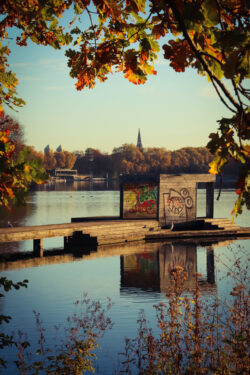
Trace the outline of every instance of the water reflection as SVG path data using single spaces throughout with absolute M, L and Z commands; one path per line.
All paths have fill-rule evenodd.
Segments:
M 196 283 L 196 276 L 198 267 L 197 248 L 198 244 L 194 242 L 180 242 L 148 243 L 142 242 L 95 247 L 91 248 L 70 250 L 56 249 L 44 251 L 43 256 L 39 257 L 33 252 L 2 253 L 0 257 L 0 271 L 19 269 L 62 263 L 68 263 L 78 261 L 115 256 L 120 256 L 120 293 L 125 294 L 134 293 L 134 289 L 137 288 L 149 292 L 166 292 L 171 284 L 170 271 L 180 265 L 187 273 L 187 279 L 184 286 L 187 289 L 191 290 L 195 289 Z M 214 246 L 222 246 L 229 243 L 224 241 L 207 241 L 202 244 L 206 251 L 206 262 L 204 275 L 199 277 L 198 281 L 202 294 L 212 294 L 216 293 L 214 251 Z M 200 242 L 198 246 L 202 246 Z
M 193 243 L 176 243 L 167 243 L 159 244 L 157 252 L 149 253 L 144 253 L 129 255 L 121 255 L 121 293 L 125 292 L 129 294 L 129 288 L 138 288 L 149 291 L 167 292 L 167 291 L 171 285 L 171 271 L 178 266 L 182 267 L 187 274 L 187 279 L 184 284 L 185 289 L 193 290 L 196 286 L 197 262 L 197 244 Z M 198 277 L 198 282 L 200 286 L 202 293 L 214 293 L 216 290 L 214 266 L 214 255 L 212 243 L 206 248 L 206 255 L 207 259 L 206 266 L 206 275 Z
M 152 328 L 156 330 L 157 322 L 153 305 L 166 301 L 165 289 L 169 281 L 169 269 L 179 264 L 189 272 L 202 271 L 204 276 L 199 281 L 204 299 L 211 301 L 215 301 L 215 293 L 221 299 L 224 293 L 230 294 L 232 283 L 227 279 L 222 279 L 221 275 L 227 275 L 229 269 L 218 261 L 218 254 L 226 263 L 227 246 L 234 241 L 217 241 L 213 239 L 201 243 L 176 241 L 158 243 L 132 242 L 127 244 L 100 246 L 96 249 L 83 249 L 79 252 L 67 253 L 59 249 L 44 251 L 44 257 L 35 257 L 32 252 L 5 255 L 0 264 L 1 275 L 16 281 L 28 279 L 30 284 L 27 289 L 14 290 L 7 294 L 0 306 L 3 314 L 14 316 L 6 333 L 22 330 L 27 333 L 35 347 L 38 339 L 34 328 L 32 310 L 40 312 L 48 334 L 49 340 L 53 343 L 54 332 L 52 328 L 60 323 L 64 328 L 66 316 L 72 316 L 75 311 L 74 302 L 80 298 L 83 292 L 87 292 L 91 299 L 96 299 L 103 303 L 108 295 L 115 304 L 109 315 L 114 325 L 111 332 L 105 335 L 101 344 L 102 350 L 98 353 L 97 374 L 111 374 L 116 355 L 124 350 L 123 337 L 133 337 L 137 329 L 138 312 L 143 308 Z M 193 285 L 193 275 L 190 275 L 187 281 L 189 287 Z M 12 362 L 16 357 L 10 352 L 9 357 Z M 6 375 L 17 373 L 12 368 Z M 214 281 L 215 270 L 218 275 Z
M 66 250 L 62 249 L 58 249 L 44 250 L 43 256 L 38 256 L 34 251 L 26 252 L 28 251 L 20 252 L 0 252 L 0 271 L 28 268 L 29 267 L 34 267 L 52 264 L 66 263 L 70 262 L 79 261 L 116 256 L 145 252 L 154 251 L 158 251 L 158 243 L 152 244 L 142 242 L 130 243 L 126 243 L 104 246 L 96 246 L 78 249 L 80 248 Z
M 27 204 L 20 206 L 15 207 L 14 212 L 9 210 L 5 207 L 0 206 L 0 228 L 4 228 L 8 226 L 8 222 L 10 222 L 13 226 L 14 227 L 19 227 L 25 224 L 33 214 L 36 209 L 36 204 L 33 202 L 28 202 Z M 21 242 L 14 242 L 10 243 L 0 243 L 0 253 L 16 252 L 16 251 L 20 250 L 21 246 Z
M 55 182 L 50 182 L 46 184 L 41 185 L 37 185 L 35 189 L 39 191 L 103 191 L 107 190 L 111 191 L 115 190 L 119 190 L 119 181 L 117 180 L 108 180 L 99 182 L 87 181 L 89 182 L 81 181 L 75 181 L 59 182 L 61 181 Z
M 14 227 L 18 227 L 24 225 L 23 223 L 32 215 L 34 210 L 36 207 L 35 202 L 31 202 L 29 201 L 26 205 L 18 206 L 15 207 L 13 212 L 9 210 L 5 207 L 0 206 L 0 226 L 1 228 L 9 226 L 7 225 L 8 221 L 10 221 Z
M 160 291 L 159 284 L 160 284 L 159 275 L 159 251 L 152 253 L 144 253 L 129 255 L 125 255 L 121 256 L 121 293 L 125 287 L 127 293 L 128 288 L 132 288 L 136 287 L 145 290 Z
M 8 226 L 8 220 L 12 223 L 14 227 L 25 226 L 56 224 L 65 223 L 69 223 L 72 217 L 112 216 L 119 216 L 119 192 L 106 190 L 94 191 L 81 190 L 77 191 L 67 191 L 62 190 L 58 191 L 39 191 L 28 193 L 26 206 L 22 207 L 16 207 L 12 213 L 6 209 L 0 209 L 0 227 L 4 228 Z M 19 243 L 0 244 L 0 252 L 30 251 L 33 246 L 33 241 L 24 241 Z M 62 238 L 49 238 L 44 240 L 44 247 L 53 249 L 63 245 Z M 64 188 L 69 187 L 71 184 L 64 184 Z

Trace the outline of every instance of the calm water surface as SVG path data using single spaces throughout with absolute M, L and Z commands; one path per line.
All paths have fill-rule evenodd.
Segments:
M 124 350 L 124 337 L 135 337 L 137 330 L 137 320 L 139 311 L 143 308 L 150 323 L 155 329 L 155 310 L 153 306 L 162 301 L 166 301 L 165 291 L 169 281 L 168 271 L 177 264 L 183 266 L 189 273 L 187 283 L 191 290 L 194 285 L 193 273 L 197 271 L 203 274 L 200 280 L 202 295 L 212 299 L 215 295 L 224 296 L 230 291 L 232 280 L 226 277 L 233 262 L 233 255 L 237 251 L 243 262 L 247 261 L 250 245 L 250 241 L 246 239 L 236 240 L 230 239 L 215 243 L 190 243 L 173 242 L 148 244 L 136 243 L 120 246 L 110 246 L 76 257 L 71 254 L 56 255 L 45 259 L 25 260 L 8 263 L 8 269 L 2 271 L 1 275 L 16 281 L 29 279 L 29 288 L 9 292 L 0 301 L 0 313 L 13 316 L 10 324 L 6 325 L 6 332 L 16 332 L 20 329 L 28 334 L 29 340 L 35 349 L 37 340 L 33 310 L 40 312 L 46 331 L 47 341 L 53 345 L 54 325 L 59 323 L 64 325 L 67 317 L 75 311 L 74 302 L 82 297 L 85 291 L 91 299 L 97 299 L 104 303 L 109 296 L 114 304 L 109 314 L 114 324 L 112 330 L 108 331 L 100 342 L 101 346 L 95 366 L 97 374 L 111 374 L 118 365 L 117 354 Z M 78 184 L 67 187 L 66 192 L 63 186 L 51 191 L 39 191 L 31 193 L 26 207 L 17 209 L 14 215 L 1 211 L 0 226 L 4 227 L 9 219 L 15 226 L 70 222 L 71 217 L 107 215 L 119 215 L 119 192 L 107 190 L 81 190 L 87 187 Z M 235 197 L 234 191 L 228 190 L 222 192 L 220 200 L 215 202 L 215 217 L 229 217 Z M 32 250 L 32 240 L 17 244 L 9 244 L 1 247 L 1 251 L 23 252 Z M 44 249 L 57 249 L 62 247 L 62 238 L 44 240 Z M 198 196 L 198 216 L 204 215 L 205 206 L 204 204 L 205 192 L 200 190 Z M 246 212 L 235 221 L 244 226 L 250 226 L 250 212 Z M 15 367 L 10 366 L 8 370 L 3 370 L 3 374 L 15 374 Z M 13 361 L 13 353 L 5 350 L 5 358 Z

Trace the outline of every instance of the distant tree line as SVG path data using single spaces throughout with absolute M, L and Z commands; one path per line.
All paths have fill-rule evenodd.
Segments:
M 23 128 L 17 121 L 6 115 L 0 122 L 0 130 L 4 130 L 8 128 L 10 131 L 10 139 L 16 144 L 16 149 L 14 157 L 18 157 L 19 152 L 25 147 L 29 150 L 29 159 L 41 159 L 44 169 L 48 171 L 58 168 L 77 169 L 78 173 L 82 175 L 90 174 L 94 176 L 104 177 L 108 176 L 116 179 L 121 174 L 143 174 L 172 173 L 208 173 L 209 168 L 209 164 L 212 160 L 212 155 L 206 147 L 186 147 L 174 151 L 170 151 L 163 147 L 139 148 L 132 144 L 123 144 L 122 146 L 114 148 L 111 154 L 105 153 L 97 149 L 92 148 L 88 148 L 84 151 L 77 151 L 71 152 L 63 150 L 61 151 L 55 151 L 49 150 L 45 153 L 36 151 L 34 147 L 25 145 L 24 134 Z M 236 175 L 238 171 L 238 165 L 232 159 L 224 169 L 224 175 Z
M 63 168 L 72 169 L 74 165 L 76 160 L 76 155 L 68 151 L 54 152 L 50 150 L 45 153 L 36 151 L 34 147 L 26 145 L 24 134 L 24 130 L 23 126 L 10 116 L 6 115 L 1 118 L 0 116 L 0 131 L 9 131 L 9 139 L 13 142 L 15 146 L 15 150 L 13 154 L 12 159 L 16 160 L 21 151 L 25 148 L 28 152 L 26 158 L 31 159 L 40 159 L 42 162 L 43 168 L 48 171 L 57 168 Z
M 103 153 L 98 149 L 88 148 L 85 152 L 81 151 L 75 151 L 76 160 L 74 168 L 77 169 L 79 174 L 91 174 L 104 177 L 108 175 L 115 178 L 121 174 L 144 174 L 167 173 L 208 173 L 210 163 L 213 157 L 207 148 L 203 147 L 187 147 L 174 151 L 170 151 L 164 148 L 147 148 L 141 149 L 132 144 L 125 144 L 119 147 L 114 148 L 111 154 Z M 224 174 L 232 175 L 236 174 L 238 167 L 232 160 L 224 170 Z
M 64 150 L 59 152 L 57 151 L 54 152 L 50 150 L 50 151 L 44 153 L 43 158 L 43 165 L 46 170 L 52 170 L 57 168 L 61 168 L 72 169 L 74 166 L 76 160 L 76 156 L 72 153 Z

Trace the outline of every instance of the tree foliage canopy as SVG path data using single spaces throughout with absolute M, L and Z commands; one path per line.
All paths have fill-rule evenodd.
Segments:
M 207 148 L 203 147 L 194 148 L 192 147 L 186 147 L 174 151 L 170 151 L 164 148 L 159 148 L 153 147 L 141 149 L 132 144 L 123 144 L 122 146 L 114 148 L 111 154 L 104 153 L 95 149 L 88 149 L 84 152 L 76 152 L 77 157 L 74 168 L 77 169 L 79 174 L 88 174 L 92 172 L 94 176 L 98 176 L 106 177 L 107 173 L 111 177 L 116 177 L 122 174 L 144 174 L 173 173 L 208 173 L 209 165 L 212 159 L 212 155 Z M 225 169 L 225 174 L 232 176 L 237 173 L 237 167 L 231 159 L 229 165 Z
M 36 43 L 58 48 L 62 45 L 72 43 L 66 53 L 71 76 L 77 80 L 76 85 L 77 90 L 94 87 L 97 79 L 104 82 L 110 72 L 115 71 L 123 72 L 125 78 L 135 84 L 144 84 L 149 74 L 156 74 L 154 63 L 160 50 L 160 42 L 164 51 L 164 56 L 176 72 L 184 72 L 186 68 L 192 67 L 200 74 L 206 76 L 213 86 L 222 102 L 233 114 L 232 118 L 220 120 L 218 132 L 210 135 L 209 149 L 216 155 L 211 165 L 210 173 L 219 173 L 230 156 L 243 164 L 239 179 L 240 191 L 238 203 L 235 207 L 235 213 L 239 212 L 242 202 L 250 208 L 249 193 L 249 150 L 246 143 L 249 138 L 249 110 L 247 105 L 249 98 L 249 91 L 244 84 L 249 75 L 249 5 L 247 0 L 119 0 L 43 0 L 2 0 L 0 7 L 3 18 L 0 24 L 0 37 L 5 40 L 8 36 L 8 28 L 15 26 L 22 32 L 16 39 L 17 45 L 24 46 L 29 38 Z M 1 83 L 0 102 L 12 106 L 19 106 L 24 103 L 16 94 L 17 77 L 8 70 L 7 57 L 10 51 L 6 46 L 0 44 L 0 79 Z M 75 16 L 72 20 L 70 33 L 60 26 L 58 20 L 69 7 L 74 7 Z M 78 19 L 84 19 L 81 24 Z
M 8 115 L 4 115 L 6 116 L 0 117 L 0 131 L 9 131 L 9 139 L 14 143 L 15 147 L 15 149 L 14 156 L 17 157 L 20 151 L 23 149 L 24 145 L 24 129 L 22 125 L 17 121 L 13 118 Z
M 12 158 L 15 151 L 15 145 L 9 138 L 10 130 L 0 131 L 0 202 L 0 206 L 5 206 L 11 209 L 11 203 L 24 203 L 24 196 L 27 191 L 29 186 L 34 182 L 41 185 L 48 177 L 42 167 L 42 161 L 39 159 L 34 159 L 30 158 L 30 151 L 28 148 L 24 148 L 19 154 L 16 160 Z
M 45 153 L 45 154 L 42 159 L 43 161 L 43 165 L 46 170 L 51 170 L 55 168 L 63 168 L 72 169 L 74 165 L 76 160 L 76 156 L 72 153 L 62 150 L 64 151 L 56 152 L 50 151 Z

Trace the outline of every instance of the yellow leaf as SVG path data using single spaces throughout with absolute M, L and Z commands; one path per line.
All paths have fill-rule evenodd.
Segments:
M 210 174 L 218 174 L 218 166 L 216 162 L 212 161 L 213 162 L 209 163 L 210 168 L 209 171 Z
M 226 162 L 227 164 L 227 158 L 223 157 L 222 157 L 218 155 L 213 159 L 211 163 L 209 163 L 210 168 L 209 173 L 213 174 L 217 174 L 221 171 L 222 167 Z
M 79 45 L 82 40 L 82 35 L 80 34 L 77 39 L 77 45 Z

